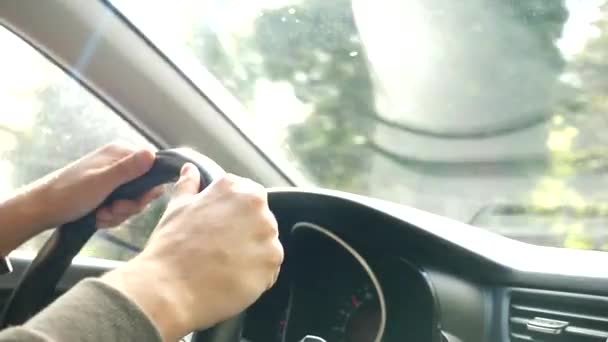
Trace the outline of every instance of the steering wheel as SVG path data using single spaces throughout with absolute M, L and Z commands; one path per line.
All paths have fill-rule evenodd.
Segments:
M 58 282 L 70 265 L 72 260 L 96 231 L 95 209 L 81 218 L 58 227 L 40 250 L 23 275 L 19 283 L 12 293 L 5 306 L 1 321 L 2 327 L 22 324 L 52 301 Z M 195 151 L 188 149 L 170 149 L 157 152 L 153 165 L 147 173 L 121 186 L 111 193 L 102 204 L 102 206 L 120 199 L 134 199 L 156 186 L 174 181 L 178 178 L 182 166 L 188 162 L 194 164 L 199 170 L 201 176 L 200 191 L 216 179 L 222 176 L 225 172 L 217 163 L 205 156 Z M 206 342 L 235 342 L 240 341 L 241 335 L 243 313 L 233 318 L 197 334 L 196 340 Z

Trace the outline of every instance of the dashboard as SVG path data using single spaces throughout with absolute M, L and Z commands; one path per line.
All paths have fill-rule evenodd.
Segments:
M 518 242 L 471 226 L 407 207 L 351 194 L 315 189 L 308 190 L 288 188 L 269 190 L 269 204 L 279 223 L 279 237 L 284 247 L 285 257 L 277 283 L 249 308 L 237 323 L 242 329 L 242 342 L 299 342 L 306 336 L 315 336 L 330 342 L 393 342 L 607 342 L 608 335 L 608 253 L 534 246 Z M 109 271 L 121 263 L 86 259 L 74 262 L 60 283 L 60 291 L 66 290 L 82 279 Z M 0 278 L 1 299 L 8 296 L 31 260 L 11 255 L 14 272 Z M 209 336 L 218 331 L 204 330 L 187 337 L 183 341 L 214 342 L 235 342 L 234 336 Z
M 286 341 L 298 341 L 306 335 L 318 336 L 328 341 L 347 342 L 400 341 L 405 337 L 412 340 L 430 340 L 433 320 L 433 298 L 427 282 L 419 269 L 403 260 L 397 258 L 364 256 L 346 242 L 326 228 L 307 222 L 299 222 L 292 229 L 294 266 L 298 271 L 293 278 L 283 334 Z
M 269 203 L 279 223 L 280 238 L 285 250 L 285 260 L 276 285 L 247 310 L 244 325 L 243 341 L 299 342 L 308 335 L 320 338 L 309 341 L 351 342 L 499 342 L 540 341 L 605 342 L 608 338 L 608 268 L 599 269 L 590 265 L 608 264 L 606 253 L 540 247 L 517 242 L 474 227 L 410 208 L 363 197 L 336 192 L 286 189 L 274 189 L 269 192 Z

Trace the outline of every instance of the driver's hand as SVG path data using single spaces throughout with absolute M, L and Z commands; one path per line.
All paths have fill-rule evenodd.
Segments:
M 237 314 L 253 303 L 262 293 L 275 283 L 283 257 L 283 250 L 278 238 L 277 222 L 268 207 L 266 191 L 262 186 L 250 180 L 232 175 L 228 175 L 213 183 L 201 193 L 197 194 L 200 176 L 195 166 L 187 163 L 182 170 L 180 179 L 176 184 L 174 194 L 165 213 L 143 252 L 128 263 L 103 276 L 102 280 L 120 291 L 139 305 L 158 328 L 165 341 L 174 341 L 194 330 L 206 328 Z
M 154 160 L 154 153 L 145 149 L 138 149 L 122 145 L 112 144 L 101 148 L 23 188 L 7 198 L 0 199 L 0 256 L 5 256 L 21 244 L 44 230 L 69 222 L 81 217 L 100 205 L 105 198 L 118 186 L 142 175 L 150 169 Z M 149 202 L 161 194 L 162 188 L 155 188 L 133 201 L 116 201 L 106 208 L 99 209 L 96 214 L 98 227 L 107 227 L 116 225 L 143 209 Z
M 39 224 L 45 228 L 50 228 L 79 218 L 99 206 L 106 197 L 117 187 L 142 175 L 150 169 L 154 160 L 154 153 L 146 149 L 138 149 L 127 145 L 117 144 L 109 144 L 77 160 L 30 185 L 31 190 L 41 200 L 37 203 L 42 203 L 44 214 L 39 217 Z M 97 222 L 99 227 L 111 227 L 119 224 L 131 216 L 139 212 L 151 201 L 162 193 L 161 187 L 152 190 L 135 200 L 119 200 L 97 211 Z

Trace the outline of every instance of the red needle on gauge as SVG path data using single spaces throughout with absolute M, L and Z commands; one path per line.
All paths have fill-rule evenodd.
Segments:
M 351 297 L 351 301 L 354 306 L 357 307 L 362 303 L 357 299 L 355 295 L 352 295 Z

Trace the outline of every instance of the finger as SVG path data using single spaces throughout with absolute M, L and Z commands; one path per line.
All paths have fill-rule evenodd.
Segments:
M 114 215 L 112 214 L 110 209 L 105 207 L 97 210 L 96 215 L 96 219 L 98 222 L 103 221 L 110 221 L 113 217 Z
M 131 154 L 136 152 L 139 149 L 133 143 L 122 140 L 119 140 L 105 145 L 100 148 L 101 151 L 108 153 L 114 156 L 120 157 L 124 157 Z
M 110 208 L 112 213 L 115 215 L 125 215 L 129 216 L 140 212 L 144 208 L 140 205 L 139 201 L 131 200 L 118 200 L 113 202 Z
M 96 216 L 98 222 L 110 222 L 123 221 L 131 216 L 135 215 L 142 211 L 146 207 L 137 201 L 127 200 L 117 200 L 108 206 L 101 208 L 97 211 Z
M 142 209 L 146 206 L 151 202 L 159 197 L 164 193 L 165 189 L 166 188 L 162 185 L 155 187 L 143 195 L 137 200 L 138 204 Z
M 104 229 L 113 228 L 114 226 L 109 223 L 111 222 L 104 221 L 100 221 L 98 220 L 96 224 L 98 230 L 99 229 Z
M 247 196 L 241 196 L 240 200 L 245 202 L 256 207 L 260 207 L 267 206 L 268 199 L 267 198 L 267 192 L 265 188 L 261 185 L 249 179 L 244 178 L 233 187 L 233 191 L 239 193 L 245 194 Z
M 150 202 L 162 195 L 164 188 L 163 186 L 157 186 L 143 195 L 143 196 L 136 200 L 117 200 L 113 202 L 107 207 L 103 208 L 106 211 L 103 213 L 109 212 L 108 215 L 117 216 L 121 216 L 128 217 L 137 214 L 143 210 Z
M 114 218 L 108 221 L 97 221 L 97 227 L 103 229 L 112 228 L 120 225 L 125 222 L 128 218 L 129 217 L 114 217 Z
M 143 149 L 130 154 L 109 166 L 102 171 L 103 179 L 109 187 L 113 189 L 142 175 L 150 169 L 153 164 L 155 156 L 153 152 L 147 149 Z
M 128 219 L 129 215 L 126 216 L 113 214 L 109 208 L 103 208 L 98 211 L 96 217 L 96 223 L 98 228 L 108 228 L 116 226 Z
M 199 189 L 200 181 L 200 174 L 198 170 L 192 163 L 187 163 L 182 167 L 179 180 L 175 183 L 174 190 L 172 196 L 172 200 L 175 200 L 184 196 L 190 196 L 198 193 Z
M 233 187 L 235 191 L 251 192 L 258 193 L 265 193 L 266 189 L 260 184 L 248 178 L 238 176 L 234 176 L 234 185 Z

